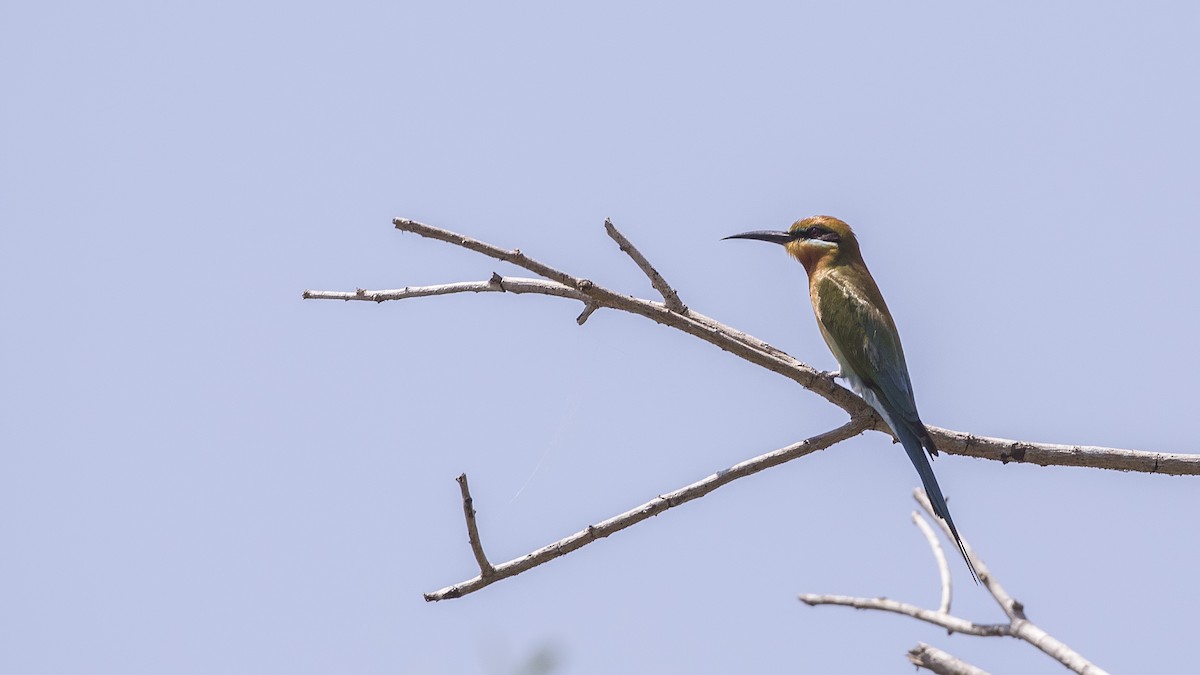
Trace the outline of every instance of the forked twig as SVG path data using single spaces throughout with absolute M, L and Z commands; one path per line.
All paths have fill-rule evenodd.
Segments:
M 858 417 L 832 430 L 730 467 L 692 484 L 655 498 L 626 512 L 603 521 L 518 558 L 495 566 L 492 575 L 482 573 L 472 579 L 423 595 L 428 602 L 456 598 L 550 561 L 668 510 L 703 496 L 733 481 L 820 450 L 857 435 L 868 429 L 870 422 Z
M 452 232 L 407 219 L 394 219 L 395 228 L 430 238 L 455 244 L 498 260 L 515 264 L 558 284 L 550 294 L 566 297 L 563 286 L 580 292 L 585 298 L 583 303 L 637 314 L 697 337 L 753 363 L 788 377 L 845 410 L 852 416 L 875 416 L 873 410 L 859 397 L 834 382 L 824 374 L 760 340 L 689 309 L 686 315 L 672 311 L 663 303 L 646 300 L 615 292 L 584 278 L 574 276 L 528 257 L 518 249 L 507 250 Z M 328 298 L 327 292 L 306 290 L 305 298 Z M 367 299 L 342 295 L 336 299 Z
M 1076 673 L 1091 675 L 1107 675 L 1105 671 L 1088 661 L 1079 654 L 1034 624 L 1026 617 L 1023 605 L 1011 597 L 963 537 L 964 548 L 981 581 L 1009 619 L 1009 624 L 979 624 L 954 616 L 943 610 L 931 610 L 882 598 L 866 598 L 809 594 L 800 594 L 799 599 L 810 606 L 833 605 L 892 612 L 912 617 L 944 628 L 951 632 L 987 637 L 996 636 L 1009 636 L 1028 642 Z M 923 490 L 916 489 L 913 496 L 925 511 L 941 528 L 947 538 L 952 539 L 953 535 L 941 519 L 937 518 Z M 943 595 L 943 607 L 948 605 Z

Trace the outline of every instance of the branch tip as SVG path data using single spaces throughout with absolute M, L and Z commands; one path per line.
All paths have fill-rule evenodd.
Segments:
M 986 671 L 959 659 L 942 650 L 920 642 L 918 645 L 907 652 L 908 661 L 919 668 L 925 668 L 938 675 L 989 675 Z
M 938 609 L 939 613 L 949 613 L 951 606 L 952 590 L 949 566 L 943 549 L 932 528 L 924 518 L 916 511 L 912 511 L 911 516 L 913 522 L 923 534 L 930 547 L 935 559 L 940 578 L 941 596 Z
M 605 226 L 606 232 L 618 245 L 620 250 L 628 255 L 642 271 L 646 275 L 654 289 L 661 295 L 667 308 L 671 311 L 678 314 L 687 314 L 688 308 L 682 303 L 677 293 L 651 264 L 648 260 L 613 224 L 611 219 L 605 219 Z
M 476 520 L 476 513 L 473 507 L 473 499 L 470 493 L 467 476 L 465 472 L 455 478 L 459 485 L 462 499 L 462 505 L 468 533 L 469 542 L 483 578 L 493 575 L 495 570 L 491 563 L 486 558 L 478 532 Z
M 599 307 L 599 305 L 592 303 L 586 303 L 583 310 L 576 319 L 578 325 L 582 326 Z

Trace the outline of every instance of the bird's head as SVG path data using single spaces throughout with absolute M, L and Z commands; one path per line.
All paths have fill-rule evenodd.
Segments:
M 761 240 L 783 245 L 789 254 L 803 264 L 809 274 L 821 264 L 828 265 L 861 260 L 857 240 L 850 226 L 842 220 L 829 216 L 813 216 L 795 222 L 788 231 L 752 231 L 730 236 L 724 239 L 740 238 Z

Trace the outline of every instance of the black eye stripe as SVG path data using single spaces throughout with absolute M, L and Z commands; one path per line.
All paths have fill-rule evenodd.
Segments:
M 840 236 L 835 232 L 823 227 L 814 225 L 802 230 L 799 230 L 793 233 L 793 238 L 800 239 L 816 239 L 835 243 L 840 241 Z

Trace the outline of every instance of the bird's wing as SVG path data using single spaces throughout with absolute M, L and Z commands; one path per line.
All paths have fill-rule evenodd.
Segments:
M 836 343 L 851 369 L 880 400 L 890 415 L 911 424 L 920 422 L 900 341 L 893 322 L 887 314 L 882 297 L 869 277 L 854 279 L 832 272 L 822 279 L 817 290 L 819 319 L 825 330 Z

